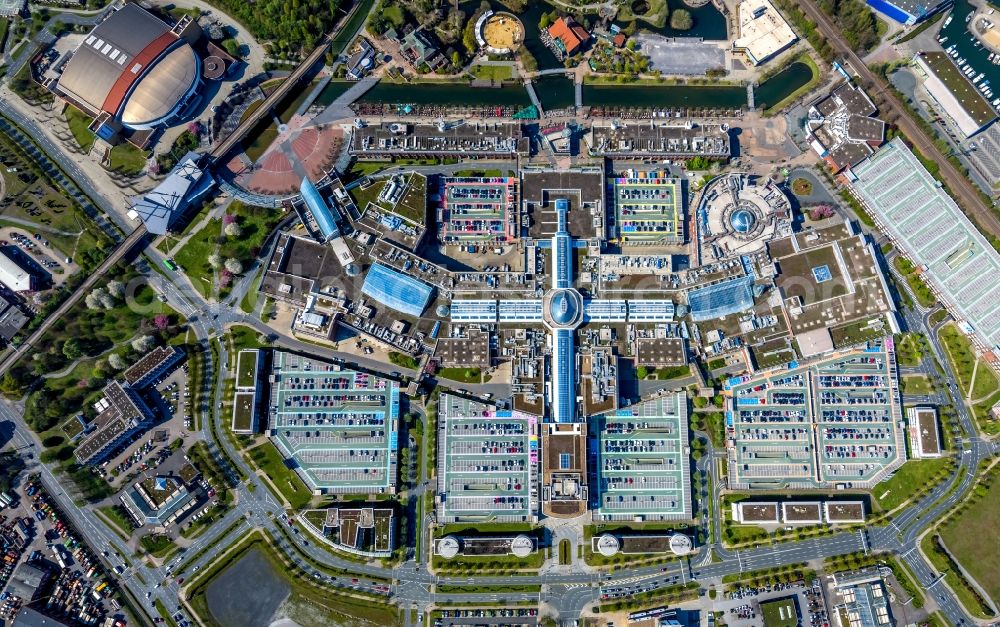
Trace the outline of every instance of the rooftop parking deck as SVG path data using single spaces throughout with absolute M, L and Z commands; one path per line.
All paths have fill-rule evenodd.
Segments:
M 892 343 L 891 339 L 862 350 L 855 350 L 806 366 L 773 372 L 757 378 L 739 377 L 725 384 L 731 398 L 731 408 L 726 412 L 730 487 L 736 489 L 825 489 L 833 487 L 868 488 L 881 481 L 905 461 L 895 360 Z
M 445 244 L 460 244 L 490 242 L 505 243 L 517 238 L 519 227 L 517 216 L 517 179 L 506 177 L 472 178 L 443 178 L 439 219 L 440 237 Z
M 297 465 L 296 469 L 312 489 L 329 493 L 390 493 L 395 489 L 399 401 L 399 383 L 366 373 L 349 370 L 309 357 L 275 351 L 273 365 L 269 433 L 279 449 Z
M 537 513 L 537 476 L 538 454 L 537 417 L 515 411 L 499 411 L 490 405 L 443 393 L 439 401 L 438 518 L 440 522 L 476 521 L 513 522 L 533 521 Z
M 686 395 L 682 392 L 667 395 L 598 417 L 598 459 L 597 463 L 598 493 L 594 519 L 607 521 L 620 520 L 682 520 L 691 518 L 690 480 L 687 457 L 688 437 Z
M 644 244 L 649 245 L 675 243 L 682 243 L 684 238 L 683 219 L 682 186 L 680 181 L 669 177 L 667 172 L 631 172 L 614 180 L 614 192 L 616 227 L 615 232 L 623 244 Z

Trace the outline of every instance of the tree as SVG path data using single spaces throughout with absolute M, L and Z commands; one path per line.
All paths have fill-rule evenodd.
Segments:
M 125 285 L 121 282 L 116 280 L 112 280 L 108 282 L 106 287 L 108 292 L 112 295 L 117 298 L 123 298 L 125 294 Z
M 238 238 L 242 234 L 242 230 L 240 226 L 236 222 L 232 222 L 224 226 L 224 232 L 226 236 L 231 237 Z
M 122 356 L 117 353 L 112 353 L 108 358 L 108 364 L 116 370 L 123 370 L 128 367 L 128 363 Z
M 73 337 L 67 340 L 63 345 L 62 351 L 65 357 L 70 361 L 74 361 L 84 356 L 85 352 L 83 346 L 78 338 Z
M 243 271 L 243 267 L 241 262 L 237 259 L 233 258 L 230 258 L 225 261 L 225 269 L 233 274 L 239 274 Z
M 156 328 L 160 330 L 166 329 L 169 325 L 169 317 L 165 314 L 158 314 L 154 316 L 153 323 Z
M 685 31 L 690 30 L 693 26 L 693 19 L 690 12 L 684 9 L 677 9 L 671 12 L 670 23 L 671 28 L 675 30 Z
M 85 303 L 88 309 L 95 310 L 100 309 L 103 296 L 107 292 L 102 288 L 95 288 L 89 292 L 85 298 Z
M 102 292 L 99 297 L 100 305 L 105 309 L 109 310 L 114 309 L 117 304 L 116 300 L 110 293 L 106 292 Z
M 639 366 L 636 371 L 637 376 L 640 380 L 646 378 L 649 374 L 648 368 L 645 366 Z
M 134 350 L 140 353 L 145 353 L 153 350 L 156 346 L 156 340 L 154 336 L 150 335 L 144 335 L 136 338 L 132 341 L 131 345 Z
M 222 267 L 223 263 L 223 259 L 221 255 L 217 253 L 211 253 L 208 258 L 208 263 L 212 268 L 217 270 Z

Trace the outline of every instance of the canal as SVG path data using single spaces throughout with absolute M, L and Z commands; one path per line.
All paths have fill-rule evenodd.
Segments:
M 584 84 L 583 89 L 583 103 L 588 106 L 630 107 L 659 109 L 689 107 L 700 108 L 736 108 L 745 107 L 747 103 L 747 95 L 746 88 L 741 86 L 700 86 L 640 84 L 600 85 Z
M 668 19 L 666 24 L 661 28 L 657 28 L 642 20 L 637 21 L 639 29 L 669 37 L 694 37 L 706 40 L 724 40 L 728 39 L 726 18 L 710 1 L 701 7 L 693 8 L 688 6 L 681 0 L 667 0 L 671 12 L 678 9 L 688 10 L 692 17 L 693 25 L 691 29 L 684 31 L 679 31 L 670 27 Z
M 568 108 L 575 106 L 575 87 L 572 79 L 557 75 L 541 77 L 534 81 L 533 86 L 543 110 L 549 111 Z
M 813 69 L 805 62 L 797 61 L 762 83 L 754 90 L 755 106 L 760 110 L 777 104 L 813 79 Z
M 381 82 L 360 98 L 360 102 L 370 102 L 419 105 L 490 106 L 526 106 L 530 104 L 530 99 L 525 88 L 520 84 L 495 88 L 475 88 L 466 83 L 441 82 L 399 83 Z

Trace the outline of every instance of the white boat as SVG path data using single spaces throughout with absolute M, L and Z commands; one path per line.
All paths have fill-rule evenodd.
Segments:
M 1000 98 L 997 98 L 992 101 L 992 105 L 995 106 L 1000 106 Z
M 995 57 L 995 53 L 990 53 L 988 59 L 991 63 L 993 61 Z
M 951 22 L 953 17 L 951 14 L 949 14 L 943 25 L 943 27 L 947 27 Z
M 942 37 L 944 38 L 940 38 L 939 41 L 942 45 L 943 44 L 948 41 L 948 37 Z

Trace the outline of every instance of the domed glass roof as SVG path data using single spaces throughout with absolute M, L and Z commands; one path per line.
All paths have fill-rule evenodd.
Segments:
M 577 318 L 577 305 L 568 291 L 560 291 L 552 296 L 549 306 L 550 310 L 549 313 L 551 318 L 556 324 L 565 325 L 572 323 Z
M 756 222 L 756 218 L 752 212 L 746 209 L 739 209 L 731 215 L 730 220 L 731 225 L 735 232 L 740 233 L 748 233 L 752 231 Z

